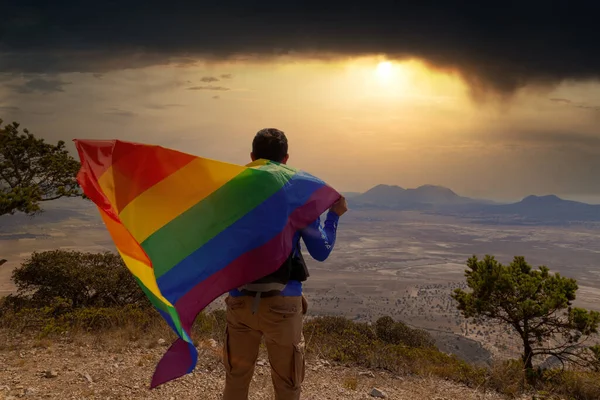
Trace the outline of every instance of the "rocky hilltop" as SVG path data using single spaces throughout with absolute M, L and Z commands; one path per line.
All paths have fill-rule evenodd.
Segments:
M 212 340 L 200 344 L 200 354 L 198 366 L 193 373 L 176 381 L 170 382 L 154 390 L 148 390 L 151 374 L 157 361 L 166 349 L 167 341 L 158 339 L 155 344 L 139 341 L 104 341 L 96 337 L 81 337 L 75 340 L 61 341 L 38 340 L 31 338 L 3 336 L 0 345 L 0 399 L 6 400 L 19 398 L 34 399 L 168 399 L 176 400 L 195 399 L 220 400 L 224 382 L 224 372 L 219 356 L 220 347 Z M 345 399 L 369 399 L 382 398 L 402 400 L 431 399 L 436 400 L 502 399 L 497 393 L 486 393 L 446 380 L 413 376 L 398 376 L 391 373 L 338 365 L 316 358 L 308 360 L 303 394 L 302 398 L 308 400 Z M 265 400 L 274 398 L 271 384 L 270 371 L 265 355 L 261 353 L 252 383 L 250 400 Z

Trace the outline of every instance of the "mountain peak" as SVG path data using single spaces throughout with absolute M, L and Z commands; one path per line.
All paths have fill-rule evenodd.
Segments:
M 473 201 L 460 196 L 450 189 L 442 186 L 428 184 L 415 188 L 405 189 L 399 186 L 380 184 L 361 195 L 354 198 L 355 204 L 372 204 L 387 207 L 409 209 L 413 209 L 420 204 L 428 208 L 437 205 L 461 204 Z
M 457 196 L 457 194 L 452 190 L 446 187 L 437 185 L 426 184 L 418 187 L 419 188 L 413 189 L 420 192 L 436 193 Z
M 378 184 L 369 190 L 369 191 L 374 190 L 378 190 L 391 189 L 395 190 L 400 189 L 405 190 L 405 189 L 397 185 Z
M 550 204 L 557 203 L 565 201 L 555 195 L 548 195 L 540 196 L 534 195 L 530 195 L 526 197 L 520 202 L 525 203 L 537 203 Z

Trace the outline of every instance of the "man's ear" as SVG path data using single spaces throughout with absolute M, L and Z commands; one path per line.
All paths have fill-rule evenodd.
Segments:
M 250 156 L 250 157 L 252 161 L 256 161 L 253 151 L 252 153 L 251 151 Z
M 286 155 L 283 160 L 282 163 L 282 164 L 286 164 L 289 158 L 289 154 L 286 154 Z

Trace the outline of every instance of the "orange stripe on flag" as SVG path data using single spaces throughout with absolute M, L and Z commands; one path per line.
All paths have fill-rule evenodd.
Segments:
M 120 252 L 145 264 L 151 269 L 151 262 L 141 247 L 123 225 L 113 219 L 103 210 L 99 209 L 102 218 L 105 224 L 107 229 L 110 233 L 116 246 Z

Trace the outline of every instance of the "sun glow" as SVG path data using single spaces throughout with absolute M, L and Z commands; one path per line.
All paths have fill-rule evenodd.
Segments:
M 360 57 L 332 62 L 324 62 L 320 60 L 314 60 L 301 63 L 284 63 L 276 64 L 280 79 L 271 85 L 278 87 L 267 95 L 275 97 L 282 93 L 300 90 L 316 101 L 331 105 L 354 104 L 361 102 L 383 105 L 396 103 L 413 104 L 451 102 L 456 103 L 465 99 L 465 84 L 454 75 L 430 68 L 426 63 L 416 59 L 392 59 L 381 56 L 375 57 Z M 261 78 L 267 79 L 266 68 L 260 70 Z M 298 80 L 299 75 L 306 78 L 302 81 Z
M 378 64 L 376 68 L 376 75 L 380 78 L 384 80 L 388 80 L 393 76 L 394 72 L 394 67 L 391 61 L 383 61 Z
M 400 63 L 395 63 L 391 61 L 380 61 L 376 66 L 374 70 L 370 73 L 374 92 L 375 93 L 380 96 L 391 97 L 389 96 L 395 97 L 403 95 L 406 95 L 411 86 L 410 77 L 410 72 L 407 67 Z

